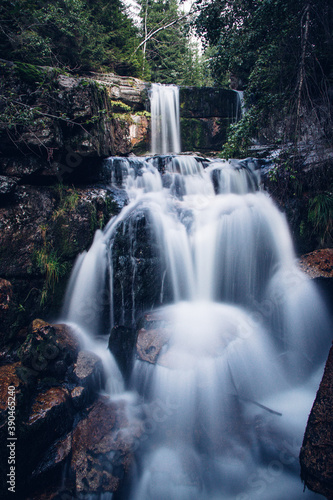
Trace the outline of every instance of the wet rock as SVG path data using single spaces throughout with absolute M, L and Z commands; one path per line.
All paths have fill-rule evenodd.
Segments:
M 130 422 L 126 415 L 126 407 L 123 402 L 111 403 L 106 397 L 100 397 L 91 408 L 87 417 L 79 423 L 73 433 L 71 468 L 75 478 L 75 489 L 77 494 L 93 494 L 117 491 L 125 475 L 129 470 L 132 463 L 135 440 L 141 436 L 141 429 L 137 421 Z
M 31 482 L 31 478 L 42 458 L 55 443 L 70 431 L 74 422 L 74 410 L 71 404 L 68 390 L 63 387 L 50 387 L 49 389 L 38 392 L 32 399 L 29 416 L 21 425 L 18 454 L 19 455 L 18 466 L 23 471 L 26 476 L 22 482 L 26 482 L 30 488 Z
M 68 403 L 69 394 L 67 390 L 61 387 L 52 387 L 44 392 L 39 393 L 36 397 L 32 405 L 31 410 L 27 424 L 30 430 L 33 429 L 49 428 L 50 424 L 52 429 L 62 433 L 62 430 L 68 426 L 68 421 L 66 425 L 67 416 L 71 414 Z
M 13 193 L 14 192 L 18 182 L 18 179 L 14 178 L 10 178 L 5 176 L 0 175 L 0 203 L 2 203 L 8 200 L 8 199 Z
M 71 330 L 67 325 L 52 325 L 40 319 L 35 319 L 31 325 L 26 339 L 20 348 L 18 352 L 23 365 L 33 370 L 38 377 L 47 375 L 52 376 L 59 380 L 64 380 L 68 368 L 76 359 L 79 349 L 79 342 Z
M 108 347 L 114 356 L 121 371 L 126 380 L 128 378 L 132 370 L 133 360 L 133 352 L 135 344 L 136 334 L 135 330 L 133 328 L 129 328 L 122 326 L 116 325 L 111 331 Z
M 326 249 L 320 249 L 301 256 L 299 263 L 300 267 L 306 274 L 312 278 L 324 277 L 327 278 L 333 278 L 333 248 L 328 248 Z
M 166 345 L 169 341 L 171 334 L 164 316 L 157 311 L 151 313 L 147 313 L 143 315 L 138 324 L 139 329 L 136 342 L 136 356 L 143 361 L 155 364 L 159 355 L 164 345 Z
M 15 302 L 12 284 L 7 280 L 0 278 L 0 346 L 2 346 L 6 343 L 10 336 L 10 326 L 13 322 L 16 311 L 16 304 Z
M 104 188 L 57 188 L 25 186 L 17 186 L 13 199 L 8 205 L 0 208 L 0 276 L 10 281 L 20 310 L 15 319 L 17 331 L 39 315 L 56 314 L 62 305 L 66 282 L 77 254 L 88 248 L 92 241 L 96 229 L 105 225 L 111 216 L 118 208 L 111 195 Z M 53 282 L 49 281 L 43 262 L 50 263 L 55 269 Z
M 97 392 L 103 386 L 104 380 L 103 367 L 101 359 L 95 354 L 89 351 L 80 351 L 78 355 L 77 361 L 74 368 L 74 374 L 77 380 L 78 385 L 82 386 L 92 391 Z
M 333 499 L 333 396 L 333 346 L 329 354 L 324 373 L 319 389 L 308 420 L 302 446 L 300 453 L 301 475 L 303 481 L 306 486 L 313 491 L 322 495 L 329 499 Z
M 32 480 L 38 484 L 38 488 L 42 488 L 44 492 L 50 484 L 55 484 L 60 478 L 62 470 L 64 463 L 68 460 L 72 447 L 72 433 L 70 432 L 65 437 L 58 440 L 50 447 L 35 469 L 32 474 Z M 39 495 L 38 498 L 42 498 Z
M 119 226 L 113 242 L 112 250 L 113 268 L 115 269 L 113 283 L 114 313 L 114 324 L 134 327 L 137 320 L 147 309 L 159 306 L 161 302 L 161 290 L 164 290 L 164 301 L 170 297 L 171 289 L 167 276 L 163 282 L 163 275 L 166 265 L 164 261 L 150 215 L 147 210 L 139 208 L 131 213 Z M 133 298 L 135 296 L 135 304 Z
M 139 330 L 138 334 L 136 347 L 137 351 L 137 355 L 142 361 L 146 361 L 150 363 L 155 364 L 160 353 L 163 347 L 168 341 L 170 335 L 166 329 L 159 328 L 161 329 L 157 329 L 147 330 L 143 329 Z
M 79 410 L 84 408 L 88 405 L 89 401 L 89 392 L 87 388 L 85 387 L 80 386 L 76 386 L 71 392 L 70 394 L 72 402 L 73 405 L 75 409 Z

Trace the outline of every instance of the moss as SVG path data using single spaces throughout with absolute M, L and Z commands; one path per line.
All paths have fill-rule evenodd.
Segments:
M 143 111 L 139 111 L 135 113 L 134 112 L 134 116 L 144 116 L 148 118 L 151 118 L 151 113 L 145 110 Z
M 45 72 L 35 66 L 31 64 L 19 62 L 15 62 L 15 72 L 21 79 L 22 80 L 30 84 L 33 83 L 37 83 L 41 81 L 45 78 Z
M 126 104 L 121 101 L 118 100 L 118 101 L 111 100 L 110 102 L 112 107 L 112 109 L 117 108 L 124 111 L 125 112 L 129 112 L 132 110 L 131 106 L 130 106 Z

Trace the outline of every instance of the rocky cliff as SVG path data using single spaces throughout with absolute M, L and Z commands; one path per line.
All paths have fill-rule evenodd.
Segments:
M 137 148 L 147 150 L 148 113 L 144 110 L 147 97 L 146 85 L 139 80 L 108 75 L 89 74 L 86 78 L 74 77 L 53 68 L 32 66 L 28 64 L 0 61 L 1 81 L 0 120 L 0 277 L 11 282 L 12 290 L 17 308 L 16 320 L 0 341 L 3 345 L 16 330 L 37 316 L 59 311 L 66 282 L 76 256 L 90 246 L 95 230 L 104 226 L 109 219 L 119 208 L 111 192 L 104 188 L 108 183 L 101 177 L 101 166 L 103 159 L 111 155 L 127 155 Z M 102 180 L 102 184 L 92 188 L 91 183 Z

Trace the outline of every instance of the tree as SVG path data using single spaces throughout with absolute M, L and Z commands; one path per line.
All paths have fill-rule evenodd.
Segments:
M 210 2 L 203 0 L 198 0 L 197 6 L 201 9 L 196 21 L 197 32 L 204 37 L 206 45 L 215 49 L 215 57 L 210 61 L 215 82 L 218 85 L 225 81 L 226 75 L 236 75 L 246 91 L 247 104 L 251 107 L 252 112 L 251 119 L 247 118 L 248 129 L 252 132 L 258 126 L 263 127 L 277 116 L 293 118 L 285 121 L 283 132 L 287 140 L 296 139 L 300 136 L 301 116 L 306 110 L 316 113 L 320 107 L 318 100 L 325 101 L 328 106 L 328 117 L 331 121 L 329 99 L 326 91 L 328 82 L 332 81 L 333 67 L 332 49 L 333 23 L 333 6 L 329 0 L 236 0 L 214 0 Z
M 150 70 L 150 76 L 153 81 L 164 83 L 184 84 L 188 84 L 193 81 L 188 65 L 194 63 L 196 56 L 189 41 L 190 25 L 188 21 L 188 15 L 181 12 L 178 5 L 177 0 L 141 0 L 142 36 L 142 40 L 136 49 L 142 49 L 143 57 L 143 75 L 147 77 L 147 63 Z
M 120 0 L 115 0 L 111 2 L 107 0 L 69 0 L 41 1 L 17 0 L 13 2 L 9 0 L 3 0 L 0 6 L 0 53 L 2 58 L 16 60 L 28 63 L 44 65 L 68 67 L 68 69 L 84 70 L 99 69 L 105 67 L 112 71 L 123 63 L 128 65 L 127 71 L 138 72 L 140 56 L 133 59 L 132 55 L 137 42 L 138 32 L 126 15 Z

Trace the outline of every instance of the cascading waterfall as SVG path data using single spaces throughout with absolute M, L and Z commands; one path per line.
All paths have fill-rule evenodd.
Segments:
M 125 393 L 125 384 L 113 358 L 106 347 L 111 328 L 121 324 L 135 329 L 139 319 L 138 348 L 127 390 L 131 391 L 133 407 L 127 412 L 142 420 L 142 434 L 136 451 L 135 464 L 121 494 L 121 500 L 273 500 L 313 498 L 317 495 L 304 490 L 299 478 L 298 455 L 307 417 L 319 382 L 330 341 L 328 316 L 314 285 L 297 267 L 293 247 L 286 220 L 266 194 L 260 191 L 260 173 L 254 161 L 225 161 L 167 154 L 159 157 L 133 158 L 111 158 L 105 162 L 105 172 L 114 188 L 126 190 L 127 203 L 118 216 L 111 219 L 103 231 L 97 231 L 91 249 L 77 259 L 67 293 L 62 317 L 77 330 L 87 347 L 101 354 L 109 376 L 108 390 L 111 398 Z M 166 153 L 181 148 L 167 129 L 163 133 L 163 145 L 154 143 L 153 150 Z M 140 337 L 150 337 L 145 359 L 140 355 Z M 158 116 L 163 106 L 161 96 L 155 96 L 153 88 L 152 106 L 156 105 Z M 148 311 L 148 320 L 142 325 L 141 315 Z
M 153 154 L 179 153 L 181 151 L 180 136 L 179 103 L 179 87 L 172 85 L 152 84 L 150 99 L 151 115 L 151 149 Z
M 320 370 L 329 342 L 329 326 L 324 308 L 313 284 L 298 270 L 286 221 L 267 195 L 258 190 L 258 174 L 253 162 L 229 162 L 171 155 L 158 158 L 109 159 L 106 166 L 110 174 L 110 181 L 127 190 L 128 202 L 119 215 L 111 220 L 102 233 L 98 231 L 90 251 L 79 257 L 68 290 L 64 315 L 69 323 L 86 333 L 91 349 L 101 334 L 107 335 L 115 324 L 134 325 L 144 311 L 155 311 L 157 328 L 168 332 L 168 340 L 153 363 L 136 358 L 129 388 L 142 402 L 144 438 L 137 454 L 137 468 L 123 497 L 133 500 L 188 499 L 278 500 L 304 498 L 298 474 L 298 452 L 307 417 L 320 376 Z M 106 363 L 112 366 L 110 377 L 119 380 L 119 374 L 109 353 Z M 121 393 L 123 384 L 117 383 L 109 393 Z M 150 414 L 147 409 L 157 406 L 160 411 Z M 306 499 L 315 496 L 307 490 Z M 147 256 L 147 248 L 155 250 Z

